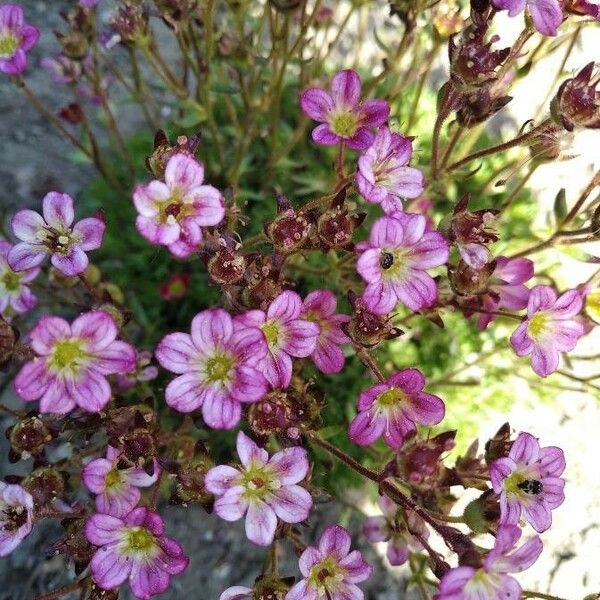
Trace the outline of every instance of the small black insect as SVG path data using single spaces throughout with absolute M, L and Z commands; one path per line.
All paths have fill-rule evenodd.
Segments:
M 529 494 L 538 495 L 543 492 L 543 485 L 540 481 L 534 480 L 526 480 L 520 483 L 519 483 L 517 487 Z
M 393 254 L 386 252 L 382 254 L 381 261 L 380 263 L 382 268 L 385 270 L 389 269 L 393 265 L 394 259 L 394 258 Z

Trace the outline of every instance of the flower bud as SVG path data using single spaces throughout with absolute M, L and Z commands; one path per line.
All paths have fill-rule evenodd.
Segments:
M 279 295 L 284 288 L 280 279 L 280 273 L 283 262 L 281 255 L 275 254 L 273 255 L 261 255 L 255 256 L 245 275 L 246 284 L 242 292 L 240 300 L 244 306 L 251 308 L 259 308 L 262 310 L 266 310 L 273 299 Z
M 67 33 L 56 32 L 55 35 L 62 48 L 62 51 L 65 56 L 74 60 L 82 60 L 87 56 L 89 49 L 89 43 L 87 38 L 82 32 L 76 31 L 71 31 Z
M 253 600 L 284 600 L 285 597 L 290 588 L 292 582 L 288 579 L 284 580 L 271 576 L 265 575 L 256 580 L 254 588 Z
M 19 337 L 18 330 L 9 324 L 4 318 L 0 317 L 0 367 L 8 363 L 12 357 Z
M 130 463 L 130 466 L 137 466 L 152 469 L 153 459 L 156 455 L 156 447 L 154 437 L 147 429 L 138 428 L 121 436 L 119 440 L 119 446 L 123 453 L 123 457 Z
M 509 423 L 505 423 L 485 445 L 485 462 L 489 465 L 499 458 L 502 458 L 508 456 L 512 443 L 510 439 L 510 427 Z
M 176 273 L 169 278 L 166 282 L 162 283 L 159 287 L 159 293 L 163 300 L 168 301 L 179 300 L 185 296 L 190 286 L 191 279 L 191 275 L 184 273 Z
M 498 497 L 488 490 L 479 497 L 468 504 L 464 510 L 463 517 L 468 527 L 475 533 L 484 534 L 489 532 L 492 527 L 498 520 L 500 516 Z
M 311 232 L 312 226 L 304 216 L 294 210 L 288 200 L 283 195 L 277 198 L 278 214 L 275 220 L 265 225 L 264 230 L 265 234 L 272 243 L 275 249 L 283 254 L 293 252 L 304 246 Z
M 214 282 L 220 284 L 234 284 L 240 281 L 244 275 L 247 267 L 247 263 L 246 258 L 242 255 L 237 253 L 233 250 L 223 247 L 212 255 L 208 260 L 207 267 L 209 275 Z
M 68 521 L 64 524 L 65 534 L 63 537 L 53 544 L 52 549 L 53 554 L 57 555 L 61 554 L 75 563 L 75 572 L 78 574 L 84 570 L 95 553 L 96 549 L 87 539 L 84 532 L 85 523 L 85 519 L 76 518 Z M 110 600 L 111 596 L 104 596 L 85 595 L 91 586 L 86 586 L 84 594 L 82 597 L 91 600 L 94 598 L 100 598 L 103 600 Z
M 53 501 L 63 495 L 65 488 L 65 483 L 62 473 L 53 466 L 42 466 L 34 470 L 23 480 L 22 485 L 33 497 L 36 510 L 41 511 L 49 507 Z
M 534 133 L 536 134 L 527 141 L 532 159 L 541 162 L 548 162 L 558 160 L 567 160 L 574 157 L 570 152 L 574 137 L 573 133 L 567 130 L 561 125 L 550 124 Z
M 556 122 L 563 125 L 568 131 L 572 131 L 576 128 L 583 128 L 596 129 L 600 128 L 600 92 L 596 89 L 600 79 L 598 73 L 594 74 L 595 68 L 595 62 L 590 62 L 573 78 L 567 79 L 560 87 L 551 104 L 551 112 Z
M 450 284 L 454 292 L 461 296 L 475 296 L 484 294 L 487 290 L 488 282 L 496 267 L 496 262 L 492 261 L 485 264 L 481 269 L 477 269 L 470 266 L 465 262 L 462 259 L 455 268 L 449 269 L 449 276 Z
M 362 223 L 368 214 L 364 212 L 352 215 L 349 215 L 347 210 L 342 206 L 338 205 L 330 208 L 319 217 L 317 223 L 317 232 L 319 239 L 326 249 L 336 249 L 341 248 L 348 249 L 352 249 L 353 233 Z
M 176 141 L 176 145 L 172 146 L 163 130 L 158 130 L 155 135 L 152 154 L 145 157 L 145 164 L 148 171 L 161 181 L 164 177 L 166 165 L 172 156 L 179 153 L 187 154 L 194 157 L 201 139 L 199 135 L 187 136 L 179 136 Z
M 45 424 L 38 416 L 32 416 L 21 419 L 13 426 L 6 431 L 6 435 L 10 443 L 12 451 L 21 459 L 25 460 L 31 456 L 36 456 L 42 453 L 46 444 L 52 440 L 52 436 Z
M 348 297 L 353 309 L 350 322 L 342 326 L 346 333 L 359 345 L 370 348 L 376 346 L 386 340 L 394 339 L 402 335 L 403 331 L 393 325 L 389 319 L 385 316 L 377 315 L 368 310 L 363 300 L 357 297 L 353 292 L 349 292 Z
M 207 505 L 212 501 L 212 495 L 205 488 L 204 481 L 206 473 L 215 465 L 201 444 L 196 444 L 192 456 L 186 459 L 182 459 L 181 453 L 176 456 L 176 460 L 178 465 L 176 469 L 176 484 L 175 489 L 169 501 L 172 504 L 183 504 L 196 503 Z
M 144 42 L 148 35 L 148 17 L 143 7 L 134 5 L 129 2 L 126 2 L 119 7 L 117 11 L 110 20 L 110 24 L 112 28 L 120 37 L 123 42 L 128 43 Z

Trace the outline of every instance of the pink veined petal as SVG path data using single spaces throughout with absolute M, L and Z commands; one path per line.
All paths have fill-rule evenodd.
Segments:
M 138 216 L 136 219 L 136 227 L 141 236 L 150 242 L 159 245 L 168 245 L 177 241 L 180 237 L 181 229 L 179 223 L 158 223 L 155 217 L 150 217 Z
M 366 100 L 361 106 L 360 111 L 362 115 L 361 125 L 367 127 L 378 127 L 388 120 L 390 112 L 390 105 L 385 100 L 377 99 Z
M 348 434 L 351 440 L 355 443 L 362 446 L 367 446 L 375 442 L 383 433 L 386 426 L 386 420 L 381 414 L 373 415 L 370 410 L 358 414 L 349 425 Z
M 565 319 L 575 317 L 582 310 L 583 300 L 581 293 L 577 290 L 569 290 L 560 296 L 552 308 L 552 312 L 553 316 L 561 319 Z
M 408 433 L 415 430 L 415 424 L 406 415 L 404 411 L 397 411 L 389 415 L 382 436 L 387 445 L 396 450 L 401 448 Z
M 305 448 L 293 447 L 281 450 L 272 456 L 268 462 L 269 466 L 276 471 L 278 479 L 283 486 L 300 483 L 307 475 L 309 470 L 308 456 Z
M 537 462 L 541 477 L 558 477 L 563 473 L 566 466 L 565 458 L 563 450 L 561 448 L 554 446 L 549 446 L 540 449 Z
M 24 20 L 24 15 L 22 7 L 17 4 L 7 4 L 0 6 L 0 27 L 10 30 L 18 30 L 23 26 Z
M 40 358 L 35 358 L 22 366 L 13 383 L 16 392 L 24 401 L 33 401 L 41 398 L 51 384 L 51 380 L 47 373 L 45 360 Z
M 18 48 L 10 58 L 6 59 L 0 58 L 0 71 L 10 75 L 19 75 L 25 71 L 27 63 L 27 58 L 23 48 Z
M 133 594 L 139 598 L 149 598 L 154 595 L 160 594 L 168 589 L 169 581 L 169 575 L 164 570 L 160 568 L 158 561 L 151 561 L 147 562 L 134 562 L 132 566 L 129 582 Z
M 216 495 L 224 495 L 234 484 L 234 483 L 241 475 L 240 471 L 228 465 L 222 465 L 212 468 L 208 471 L 204 479 L 204 485 L 208 491 Z
M 356 179 L 356 183 L 360 194 L 368 203 L 382 203 L 387 197 L 389 193 L 386 188 L 380 187 L 371 182 L 364 172 L 357 172 Z
M 538 533 L 541 533 L 549 529 L 552 523 L 552 519 L 551 512 L 544 502 L 536 498 L 522 506 L 523 517 L 527 520 Z
M 504 479 L 508 477 L 516 470 L 517 466 L 515 462 L 510 457 L 503 457 L 494 461 L 490 466 L 490 478 L 494 491 L 498 494 L 502 493 Z
M 26 287 L 22 287 L 19 296 L 11 300 L 11 305 L 14 310 L 18 313 L 24 313 L 33 308 L 37 303 L 37 297 Z
M 524 285 L 500 285 L 496 286 L 493 286 L 493 290 L 499 295 L 500 299 L 499 306 L 510 310 L 520 310 L 526 308 L 528 301 L 530 290 Z
M 144 217 L 155 217 L 159 212 L 159 204 L 166 201 L 170 198 L 171 193 L 168 187 L 161 181 L 155 180 L 146 185 L 139 185 L 134 189 L 133 196 L 133 202 L 138 214 Z
M 343 107 L 351 108 L 357 105 L 360 99 L 361 89 L 361 81 L 357 72 L 349 69 L 338 72 L 333 78 L 331 82 L 331 96 L 334 106 L 338 108 Z
M 497 8 L 501 9 L 505 9 L 509 11 L 509 16 L 513 17 L 517 15 L 525 9 L 526 4 L 526 0 L 492 0 L 493 5 Z
M 273 388 L 286 388 L 290 385 L 292 374 L 292 359 L 286 352 L 280 351 L 275 354 L 270 352 L 261 360 L 259 369 L 262 370 L 267 380 Z
M 346 557 L 341 560 L 339 564 L 344 567 L 346 572 L 344 579 L 350 583 L 359 583 L 369 578 L 373 571 L 373 567 L 364 560 L 362 554 L 356 550 L 349 553 Z
M 253 589 L 249 588 L 240 586 L 233 586 L 224 591 L 220 596 L 218 600 L 252 600 Z
M 345 357 L 343 351 L 336 344 L 326 341 L 318 341 L 314 351 L 311 356 L 316 367 L 322 372 L 326 374 L 330 374 L 339 373 L 343 369 L 345 362 Z
M 390 537 L 390 532 L 387 518 L 383 516 L 378 516 L 374 517 L 368 517 L 364 522 L 362 528 L 363 534 L 368 541 L 372 543 L 387 541 Z
M 300 105 L 303 111 L 312 119 L 319 122 L 326 122 L 329 112 L 334 108 L 333 101 L 330 95 L 320 88 L 310 88 L 303 92 L 300 99 Z
M 74 215 L 73 200 L 68 194 L 56 192 L 49 192 L 43 199 L 43 215 L 46 222 L 55 229 L 62 231 L 70 228 L 74 220 Z
M 46 227 L 46 223 L 40 214 L 30 209 L 19 210 L 12 218 L 11 225 L 14 233 L 17 238 L 24 242 L 36 243 L 39 242 L 37 234 Z
M 439 589 L 439 593 L 442 599 L 445 600 L 448 598 L 452 600 L 459 600 L 466 584 L 475 574 L 475 569 L 472 567 L 464 566 L 451 569 L 441 578 Z
M 235 369 L 235 374 L 233 383 L 230 393 L 232 397 L 238 402 L 249 403 L 255 402 L 261 399 L 266 393 L 268 389 L 268 383 L 263 374 L 255 368 L 242 364 Z
M 105 492 L 96 496 L 96 508 L 99 513 L 108 514 L 120 518 L 124 517 L 132 511 L 137 505 L 141 497 L 141 494 L 137 487 L 129 486 L 121 490 L 109 492 Z
M 556 36 L 560 25 L 563 19 L 563 12 L 557 0 L 528 0 L 528 7 L 531 14 L 534 25 L 537 30 L 544 35 L 552 36 Z
M 413 253 L 410 259 L 410 265 L 419 269 L 426 269 L 436 267 L 444 264 L 448 261 L 449 253 L 449 246 L 447 240 L 439 232 L 426 232 L 420 240 L 416 242 L 413 248 Z
M 419 197 L 423 192 L 425 185 L 424 175 L 420 170 L 413 167 L 397 167 L 394 172 L 391 185 L 389 187 L 390 193 L 396 196 L 410 199 Z
M 300 296 L 295 292 L 287 290 L 278 295 L 271 303 L 267 311 L 267 320 L 275 320 L 284 323 L 298 318 L 303 308 Z
M 318 600 L 318 593 L 316 589 L 311 586 L 305 578 L 295 584 L 287 593 L 284 600 Z
M 113 343 L 117 336 L 118 331 L 115 323 L 112 317 L 106 312 L 100 310 L 97 310 L 84 313 L 74 320 L 71 326 L 71 330 L 73 338 L 82 338 L 87 342 L 89 350 L 95 353 L 107 348 Z
M 394 281 L 392 284 L 393 290 L 398 300 L 404 304 L 413 311 L 417 311 L 434 305 L 437 300 L 437 287 L 434 279 L 428 273 L 421 271 L 412 270 L 402 281 Z
M 529 259 L 523 258 L 510 259 L 506 257 L 500 256 L 496 258 L 496 266 L 493 277 L 497 277 L 507 283 L 512 285 L 521 284 L 532 278 L 534 274 L 534 263 Z
M 381 257 L 381 250 L 378 248 L 372 248 L 363 252 L 360 256 L 357 262 L 357 271 L 367 283 L 376 283 L 380 282 L 382 278 Z
M 112 341 L 109 346 L 99 351 L 95 351 L 95 359 L 94 368 L 104 375 L 119 373 L 119 374 L 133 372 L 136 367 L 136 351 L 132 346 L 120 340 Z
M 171 157 L 168 162 L 165 171 L 165 182 L 170 189 L 178 188 L 187 193 L 190 189 L 202 185 L 204 178 L 204 170 L 203 165 L 191 156 L 183 153 L 178 153 Z
M 164 337 L 159 344 L 155 352 L 156 357 L 159 363 L 166 369 L 174 373 L 182 374 L 192 370 L 199 355 L 198 351 L 194 344 L 190 335 L 185 333 L 172 333 Z
M 426 382 L 423 374 L 419 369 L 413 368 L 409 368 L 397 372 L 390 376 L 386 382 L 388 385 L 400 388 L 405 392 L 409 394 L 414 394 L 421 391 L 425 385 Z
M 374 313 L 380 315 L 386 315 L 394 309 L 398 301 L 397 296 L 391 284 L 385 280 L 373 283 L 369 283 L 366 287 L 363 293 L 362 298 L 369 310 Z
M 374 134 L 369 130 L 364 127 L 361 127 L 356 131 L 355 135 L 350 138 L 344 138 L 345 145 L 350 149 L 357 150 L 364 150 L 369 147 L 372 143 L 374 138 Z
M 17 272 L 23 271 L 37 267 L 42 263 L 48 254 L 48 250 L 43 245 L 31 244 L 26 242 L 22 242 L 15 245 L 10 251 L 7 258 L 10 268 Z
M 35 352 L 41 355 L 48 355 L 52 351 L 55 344 L 58 341 L 67 339 L 71 337 L 71 327 L 67 321 L 59 317 L 53 316 L 47 316 L 41 318 L 30 333 L 31 345 Z
M 99 514 L 94 514 L 86 520 L 85 529 L 85 535 L 89 542 L 97 546 L 102 546 L 119 541 L 121 532 L 124 526 L 124 522 L 120 519 L 109 515 Z
M 365 411 L 371 408 L 376 400 L 380 394 L 388 390 L 391 387 L 386 383 L 380 383 L 367 389 L 360 393 L 359 398 L 357 404 L 357 408 L 359 412 Z
M 534 345 L 531 355 L 532 368 L 534 372 L 542 377 L 546 377 L 554 372 L 558 369 L 560 358 L 560 354 L 553 345 L 547 345 L 543 346 L 539 345 Z
M 127 526 L 132 526 L 139 527 L 143 526 L 149 528 L 146 523 L 148 516 L 150 512 L 148 508 L 144 507 L 139 507 L 130 512 L 123 520 Z M 156 530 L 158 528 L 154 527 L 153 533 L 160 535 L 160 524 L 156 523 L 159 527 L 158 533 Z M 160 516 L 159 519 L 160 522 Z
M 266 465 L 269 459 L 267 451 L 261 448 L 245 434 L 241 430 L 238 434 L 236 442 L 236 449 L 241 462 L 244 467 L 248 469 L 254 464 Z
M 505 493 L 502 493 L 500 499 L 501 515 L 500 520 L 500 524 L 517 525 L 521 517 L 522 507 L 518 500 L 510 498 L 509 499 Z
M 350 535 L 346 529 L 338 525 L 331 525 L 325 529 L 319 541 L 318 548 L 323 555 L 331 555 L 339 561 L 346 557 L 350 551 L 351 543 Z
M 298 565 L 301 573 L 304 577 L 308 577 L 312 568 L 322 560 L 324 556 L 318 549 L 312 546 L 308 546 L 302 553 L 299 559 Z
M 96 551 L 90 564 L 91 569 L 94 581 L 101 589 L 109 590 L 117 587 L 125 581 L 131 572 L 132 564 L 123 555 L 119 554 L 115 548 L 111 547 L 103 547 Z
M 209 353 L 215 346 L 226 345 L 233 333 L 233 322 L 231 316 L 224 309 L 210 309 L 201 312 L 196 315 L 192 321 L 191 328 L 191 338 L 197 349 Z
M 323 123 L 312 130 L 312 134 L 311 134 L 313 141 L 319 144 L 324 145 L 334 145 L 340 142 L 341 138 L 336 134 L 332 132 L 328 124 Z
M 194 197 L 194 204 L 195 212 L 192 219 L 201 226 L 214 226 L 220 223 L 223 219 L 225 215 L 225 210 L 223 196 L 215 187 L 208 185 L 202 185 L 190 191 L 190 195 Z
M 224 520 L 231 522 L 236 521 L 242 518 L 246 512 L 248 507 L 248 501 L 242 495 L 240 488 L 229 491 L 215 501 L 214 508 L 217 515 Z
M 241 404 L 224 391 L 209 393 L 207 389 L 202 407 L 202 413 L 205 423 L 210 427 L 214 429 L 226 430 L 231 429 L 237 425 L 241 417 Z
M 536 285 L 531 291 L 527 308 L 529 317 L 540 310 L 547 310 L 552 308 L 556 302 L 557 298 L 556 292 L 550 286 L 542 285 Z
M 541 540 L 537 535 L 527 541 L 519 548 L 511 554 L 498 559 L 494 563 L 494 568 L 500 572 L 507 573 L 516 573 L 521 572 L 527 569 L 535 563 L 539 557 L 543 549 L 543 545 Z
M 406 544 L 392 538 L 388 544 L 386 555 L 391 566 L 399 566 L 407 562 L 410 552 L 408 547 Z
M 308 518 L 312 504 L 312 498 L 309 492 L 300 486 L 296 485 L 285 485 L 285 486 L 273 492 L 273 497 L 268 499 L 268 504 L 275 512 L 278 518 L 287 523 L 298 523 Z
M 31 25 L 26 24 L 22 27 L 20 32 L 21 40 L 21 50 L 27 51 L 31 49 L 37 42 L 40 34 L 38 29 Z
M 144 469 L 135 467 L 125 471 L 125 479 L 131 484 L 137 487 L 148 487 L 156 482 L 161 474 L 161 468 L 159 463 L 155 458 L 153 461 L 153 471 L 151 474 L 147 473 Z
M 522 432 L 517 437 L 510 449 L 509 457 L 518 465 L 523 464 L 528 466 L 537 461 L 540 451 L 540 446 L 538 441 L 535 437 L 528 433 Z
M 423 425 L 434 425 L 439 423 L 443 420 L 445 413 L 445 405 L 441 398 L 434 395 L 423 392 L 419 392 L 411 399 L 410 408 L 406 411 L 414 422 Z
M 385 216 L 376 220 L 371 229 L 369 237 L 369 241 L 372 247 L 379 248 L 386 246 L 392 249 L 397 248 L 404 245 L 405 232 L 401 221 L 393 217 Z
M 335 591 L 335 597 L 340 600 L 364 600 L 364 593 L 355 585 L 351 583 L 342 583 Z
M 553 344 L 556 350 L 565 352 L 573 350 L 576 346 L 580 337 L 585 334 L 585 328 L 582 323 L 573 319 L 574 320 L 569 320 L 555 321 L 553 325 L 554 329 L 552 336 L 553 340 Z
M 199 408 L 203 403 L 205 399 L 205 393 L 206 387 L 204 383 L 197 372 L 189 372 L 177 377 L 169 383 L 165 391 L 166 402 L 172 408 L 183 413 L 189 413 Z
M 51 263 L 55 268 L 68 277 L 73 277 L 79 275 L 85 271 L 89 263 L 89 259 L 83 250 L 77 245 L 71 245 L 66 254 L 55 253 L 51 255 Z
M 255 500 L 249 503 L 245 523 L 246 534 L 249 540 L 260 546 L 269 546 L 273 541 L 277 524 L 277 517 L 273 509 L 264 502 L 259 500 Z
M 94 494 L 102 494 L 105 490 L 105 480 L 107 473 L 114 467 L 111 461 L 104 458 L 100 458 L 91 461 L 86 465 L 82 471 L 82 479 L 85 486 Z
M 92 369 L 88 369 L 79 379 L 74 381 L 66 380 L 66 390 L 69 395 L 80 408 L 89 412 L 99 412 L 107 405 L 111 398 L 111 388 L 105 376 L 98 373 Z
M 528 321 L 525 321 L 520 324 L 511 336 L 510 341 L 518 357 L 519 356 L 524 356 L 532 352 L 534 344 L 528 333 Z
M 497 557 L 507 554 L 510 550 L 514 548 L 521 536 L 521 531 L 520 527 L 513 525 L 503 525 L 498 528 L 496 538 L 493 550 L 488 555 L 486 558 L 486 562 L 491 561 L 495 561 Z
M 564 491 L 565 485 L 565 480 L 558 477 L 547 477 L 543 479 L 544 490 L 543 491 L 543 500 L 547 507 L 551 510 L 555 509 L 563 503 L 565 499 L 565 495 Z
M 39 409 L 40 413 L 61 414 L 65 414 L 71 411 L 75 406 L 75 401 L 69 394 L 64 384 L 60 379 L 55 379 L 48 387 L 46 391 L 40 399 L 40 404 Z
M 281 349 L 292 356 L 302 358 L 309 356 L 314 352 L 320 329 L 316 323 L 300 319 L 295 319 L 286 324 L 285 338 L 281 344 Z
M 106 226 L 102 220 L 92 217 L 80 220 L 73 226 L 73 233 L 79 240 L 79 245 L 83 251 L 88 251 L 95 250 L 101 246 Z

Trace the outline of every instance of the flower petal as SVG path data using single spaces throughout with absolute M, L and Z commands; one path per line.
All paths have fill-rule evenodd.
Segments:
M 43 216 L 48 225 L 57 230 L 62 231 L 69 229 L 74 221 L 74 215 L 73 200 L 68 194 L 56 192 L 49 192 L 43 199 Z

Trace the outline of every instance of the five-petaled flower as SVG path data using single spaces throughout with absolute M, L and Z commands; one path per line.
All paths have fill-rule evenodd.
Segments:
M 0 480 L 0 557 L 8 556 L 31 531 L 33 522 L 33 498 L 24 488 L 19 485 L 5 483 Z
M 315 351 L 320 330 L 318 324 L 301 317 L 303 306 L 301 297 L 296 293 L 288 290 L 281 293 L 270 304 L 266 312 L 259 310 L 251 310 L 235 318 L 236 323 L 242 326 L 245 334 L 248 338 L 261 343 L 264 351 L 255 354 L 254 362 L 259 370 L 263 372 L 273 388 L 286 388 L 290 385 L 292 374 L 292 357 L 304 358 L 312 355 Z
M 358 172 L 356 178 L 358 189 L 363 198 L 368 202 L 380 204 L 383 211 L 388 214 L 402 210 L 402 198 L 416 198 L 424 191 L 424 178 L 421 171 L 413 167 L 407 166 L 413 154 L 412 140 L 390 130 L 388 126 L 383 126 L 378 130 L 374 142 L 358 160 Z
M 7 258 L 12 246 L 10 243 L 4 240 L 0 240 L 0 314 L 5 318 L 10 318 L 13 313 L 22 314 L 33 308 L 37 304 L 37 299 L 26 284 L 31 282 L 39 273 L 40 269 L 35 267 L 21 271 L 14 271 L 8 263 Z
M 527 307 L 527 317 L 514 332 L 511 337 L 511 343 L 517 355 L 522 356 L 531 354 L 532 370 L 539 375 L 545 377 L 556 371 L 559 365 L 560 353 L 570 351 L 574 349 L 580 337 L 584 335 L 586 329 L 577 317 L 583 307 L 583 298 L 578 290 L 569 290 L 558 297 L 553 288 L 545 285 L 537 285 L 531 290 Z
M 371 577 L 373 570 L 372 566 L 367 563 L 359 551 L 350 551 L 351 545 L 351 539 L 347 530 L 337 525 L 333 525 L 324 530 L 317 546 L 310 546 L 304 550 L 299 560 L 299 568 L 304 578 L 294 585 L 286 595 L 284 600 L 344 600 L 348 599 L 357 600 L 364 600 L 364 593 L 355 585 Z
M 501 524 L 516 525 L 522 516 L 540 533 L 548 529 L 552 523 L 551 511 L 563 503 L 565 481 L 560 477 L 565 469 L 565 460 L 563 451 L 559 447 L 552 446 L 541 448 L 537 439 L 528 433 L 523 432 L 519 434 L 513 444 L 507 457 L 499 458 L 490 465 L 490 476 L 494 491 L 500 495 Z
M 370 128 L 378 127 L 387 121 L 390 110 L 389 104 L 385 101 L 380 99 L 374 99 L 361 102 L 361 81 L 359 76 L 354 70 L 344 70 L 337 73 L 331 81 L 330 94 L 320 88 L 309 88 L 302 94 L 300 102 L 302 110 L 311 118 L 321 123 L 312 131 L 312 137 L 315 142 L 324 145 L 333 145 L 341 142 L 351 149 L 360 150 L 365 150 L 371 145 L 374 139 L 374 135 Z
M 11 222 L 14 234 L 22 241 L 14 246 L 8 254 L 8 262 L 13 270 L 22 271 L 39 266 L 47 255 L 51 255 L 51 262 L 54 267 L 68 277 L 77 276 L 84 272 L 89 263 L 86 252 L 100 248 L 105 230 L 105 223 L 101 219 L 93 217 L 82 219 L 73 225 L 74 217 L 73 199 L 65 193 L 50 192 L 43 199 L 43 216 L 33 210 L 25 209 L 17 212 L 13 217 Z
M 82 472 L 82 480 L 84 484 L 92 493 L 96 494 L 96 508 L 99 513 L 108 514 L 117 517 L 122 518 L 136 507 L 141 497 L 140 487 L 147 487 L 156 482 L 160 473 L 158 462 L 154 460 L 153 474 L 149 475 L 145 470 L 139 467 L 126 467 L 120 468 L 119 463 L 120 451 L 108 445 L 106 457 L 93 460 L 86 465 Z
M 426 540 L 429 536 L 429 531 L 422 519 L 412 511 L 403 511 L 391 500 L 386 495 L 380 495 L 379 504 L 384 516 L 368 517 L 363 524 L 363 533 L 368 540 L 373 543 L 382 542 L 388 542 L 387 557 L 392 566 L 398 566 L 403 564 L 408 560 L 411 549 L 418 552 L 424 548 L 415 534 Z
M 70 324 L 62 318 L 54 316 L 42 317 L 30 333 L 31 347 L 38 356 L 24 365 L 14 380 L 14 387 L 18 395 L 25 401 L 40 400 L 40 412 L 62 414 L 67 413 L 77 406 L 86 411 L 97 412 L 103 409 L 110 400 L 111 390 L 106 375 L 131 371 L 135 368 L 136 349 L 124 342 L 116 340 L 118 329 L 112 317 L 104 311 L 91 311 L 81 315 Z
M 166 336 L 159 344 L 155 352 L 157 360 L 165 368 L 179 376 L 169 383 L 166 389 L 166 400 L 168 405 L 182 413 L 191 412 L 201 407 L 204 421 L 213 429 L 231 429 L 239 422 L 241 414 L 241 403 L 259 401 L 267 391 L 268 385 L 260 370 L 253 366 L 253 361 L 265 353 L 264 345 L 238 325 L 224 309 L 210 309 L 198 313 L 191 322 L 191 333 L 173 333 Z
M 357 244 L 357 250 L 362 252 L 358 260 L 357 267 L 358 272 L 367 283 L 363 298 L 369 310 L 377 314 L 386 314 L 393 310 L 399 301 L 414 311 L 431 306 L 436 302 L 437 296 L 436 282 L 425 270 L 445 264 L 448 259 L 449 249 L 447 240 L 438 232 L 426 230 L 427 220 L 423 215 L 408 213 L 396 213 L 392 216 L 386 216 L 378 219 L 372 226 L 368 240 Z
M 558 28 L 563 20 L 563 13 L 559 0 L 492 0 L 492 4 L 498 9 L 509 11 L 509 16 L 513 17 L 517 15 L 527 8 L 531 16 L 535 28 L 544 35 L 552 36 L 556 36 Z
M 330 290 L 319 289 L 310 293 L 305 297 L 300 318 L 316 323 L 320 327 L 315 349 L 311 355 L 312 360 L 320 371 L 327 374 L 340 372 L 344 366 L 345 358 L 340 345 L 350 343 L 350 338 L 341 330 L 341 325 L 350 321 L 350 315 L 336 314 L 337 299 Z
M 134 204 L 139 214 L 136 220 L 136 226 L 140 234 L 149 241 L 155 244 L 167 246 L 173 255 L 181 258 L 189 256 L 198 249 L 203 238 L 202 227 L 219 225 L 225 215 L 224 200 L 221 193 L 212 186 L 203 184 L 204 176 L 204 166 L 187 153 L 177 153 L 169 159 L 165 172 L 165 181 L 154 180 L 146 185 L 139 185 L 135 188 L 133 196 Z
M 89 542 L 98 547 L 90 563 L 93 580 L 101 589 L 108 590 L 116 588 L 128 579 L 131 590 L 136 598 L 147 600 L 153 596 L 165 592 L 169 585 L 170 577 L 180 573 L 187 567 L 189 560 L 178 543 L 174 540 L 164 535 L 164 523 L 160 516 L 146 508 L 140 506 L 121 519 L 113 516 L 99 513 L 93 515 L 86 521 L 85 534 Z
M 248 538 L 257 545 L 267 546 L 273 542 L 278 518 L 285 523 L 297 523 L 306 520 L 312 506 L 312 499 L 310 493 L 298 484 L 308 475 L 309 467 L 306 450 L 299 447 L 291 447 L 276 453 L 269 458 L 268 452 L 258 446 L 241 431 L 237 437 L 237 450 L 241 463 L 240 470 L 224 464 L 213 468 L 205 476 L 205 485 L 208 491 L 216 495 L 217 499 L 214 506 L 215 511 L 223 520 L 236 521 L 246 515 L 245 527 Z
M 519 583 L 509 574 L 521 572 L 529 568 L 537 559 L 544 548 L 538 535 L 529 539 L 513 552 L 513 549 L 521 536 L 521 531 L 519 527 L 512 525 L 505 525 L 498 528 L 494 548 L 487 554 L 481 567 L 461 566 L 452 569 L 443 576 L 435 600 L 517 600 L 522 597 L 522 589 Z
M 349 426 L 349 437 L 356 443 L 362 446 L 370 445 L 382 436 L 385 442 L 393 449 L 400 449 L 407 434 L 416 429 L 416 424 L 431 425 L 439 423 L 444 418 L 445 408 L 443 401 L 438 397 L 423 391 L 426 379 L 418 369 L 410 368 L 395 373 L 386 380 L 362 392 L 357 403 L 358 413 Z
M 38 42 L 39 32 L 37 28 L 24 22 L 23 7 L 13 4 L 0 5 L 0 71 L 9 75 L 19 75 L 25 71 L 27 64 L 26 52 Z

